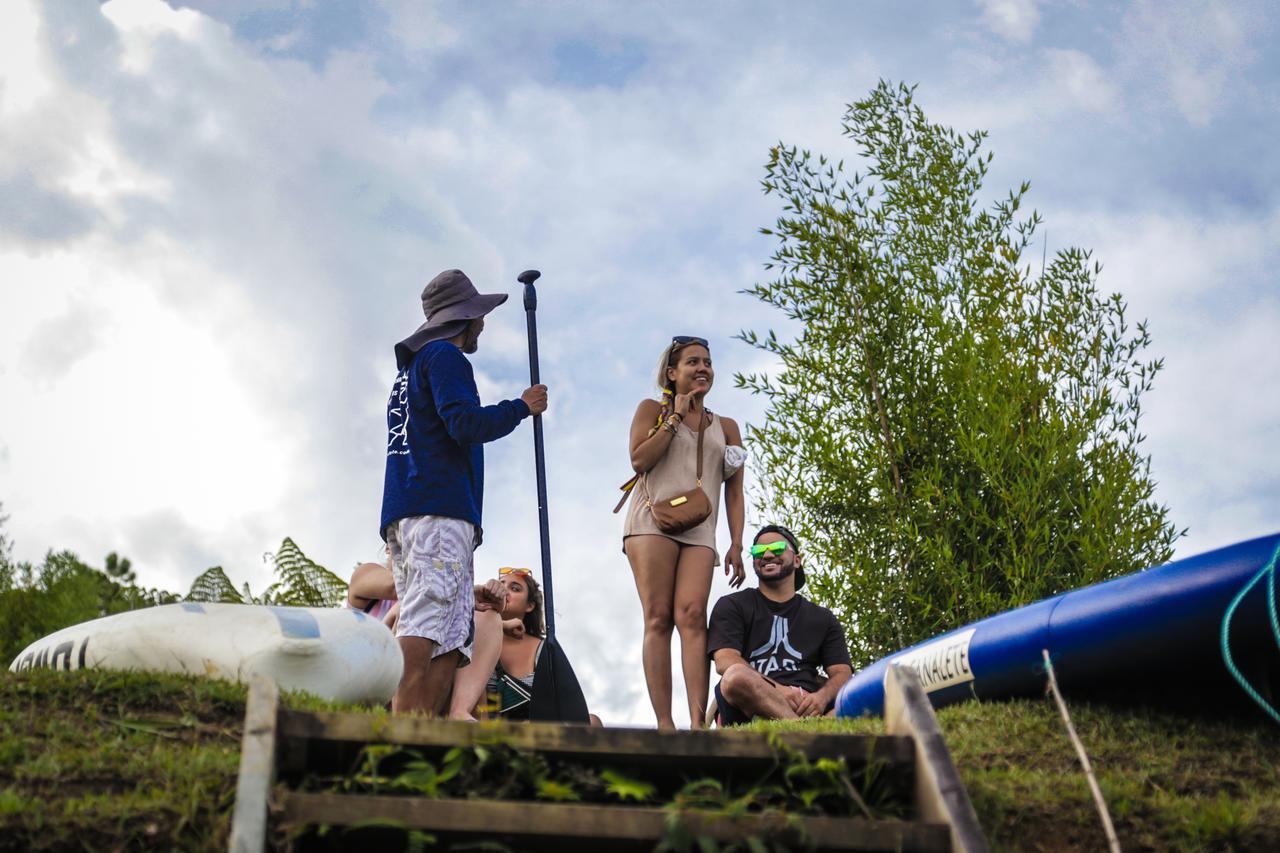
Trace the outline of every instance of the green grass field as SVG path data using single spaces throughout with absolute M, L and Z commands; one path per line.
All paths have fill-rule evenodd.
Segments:
M 201 679 L 94 672 L 35 672 L 0 678 L 0 850 L 131 849 L 225 850 L 235 785 L 244 701 L 244 688 Z M 1271 724 L 1191 719 L 1173 714 L 1072 703 L 1073 718 L 1094 762 L 1125 850 L 1280 850 L 1280 729 Z M 940 723 L 985 830 L 996 849 L 1043 850 L 1099 850 L 1105 842 L 1083 777 L 1054 707 L 1048 700 L 956 706 L 939 712 Z M 864 732 L 879 731 L 880 720 L 812 721 L 798 725 Z M 333 708 L 310 697 L 286 694 L 284 702 L 294 708 Z

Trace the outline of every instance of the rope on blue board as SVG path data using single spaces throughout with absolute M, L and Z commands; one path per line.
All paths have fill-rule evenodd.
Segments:
M 1256 703 L 1276 722 L 1280 724 L 1280 712 L 1259 693 L 1237 667 L 1231 655 L 1229 639 L 1230 622 L 1238 606 L 1251 589 L 1263 579 L 1267 580 L 1266 595 L 1269 620 L 1277 646 L 1280 647 L 1280 619 L 1277 614 L 1276 591 L 1277 562 L 1280 557 L 1280 545 L 1277 546 L 1268 563 L 1239 591 L 1225 611 L 1221 629 L 1221 650 L 1225 664 L 1229 672 L 1251 699 Z

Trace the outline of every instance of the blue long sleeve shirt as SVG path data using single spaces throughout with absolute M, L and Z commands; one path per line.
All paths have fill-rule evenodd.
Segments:
M 523 400 L 507 400 L 491 406 L 481 406 L 470 362 L 455 345 L 446 341 L 433 341 L 424 346 L 398 373 L 387 405 L 388 443 L 380 531 L 401 518 L 423 515 L 435 515 L 466 520 L 481 529 L 484 476 L 483 444 L 509 434 L 530 412 Z

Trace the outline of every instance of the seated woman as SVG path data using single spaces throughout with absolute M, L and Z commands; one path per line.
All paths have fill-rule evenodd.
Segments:
M 475 586 L 474 638 L 471 662 L 455 672 L 448 714 L 451 719 L 476 720 L 475 712 L 480 709 L 508 720 L 528 720 L 535 670 L 542 651 L 545 633 L 542 591 L 529 569 L 502 567 L 497 578 Z M 384 620 L 391 628 L 398 607 L 394 582 L 389 569 L 372 562 L 359 565 L 353 574 L 346 606 L 375 615 L 386 614 Z M 590 718 L 592 725 L 603 725 L 593 713 Z
M 350 580 L 345 605 L 350 609 L 360 611 L 381 620 L 390 628 L 394 628 L 395 620 L 398 615 L 398 601 L 393 577 L 388 567 L 375 563 L 362 563 L 356 567 Z
M 539 585 L 528 568 L 503 567 L 499 571 L 499 579 L 506 591 L 506 600 L 501 612 L 502 640 L 500 654 L 487 685 L 487 693 L 496 698 L 496 715 L 509 720 L 528 720 L 535 670 L 542 650 L 544 633 L 543 598 Z
M 499 571 L 499 578 L 506 591 L 506 600 L 501 612 L 502 641 L 500 654 L 487 685 L 487 694 L 496 705 L 492 710 L 500 718 L 508 720 L 529 720 L 536 670 L 545 643 L 545 627 L 543 595 L 538 583 L 528 568 L 503 567 Z M 590 723 L 596 726 L 603 726 L 599 716 L 588 714 Z
M 502 646 L 502 623 L 501 610 L 507 596 L 506 589 L 499 580 L 492 580 L 475 588 L 476 606 L 473 629 L 475 633 L 470 664 L 456 669 L 448 716 L 454 719 L 475 720 L 471 712 L 482 697 L 488 680 L 497 662 Z M 375 563 L 364 563 L 357 566 L 350 581 L 345 604 L 348 608 L 361 611 L 382 620 L 389 629 L 393 629 L 400 609 L 393 577 L 389 568 Z

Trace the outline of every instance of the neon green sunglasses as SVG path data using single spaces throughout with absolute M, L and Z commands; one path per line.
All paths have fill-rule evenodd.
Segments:
M 784 540 L 774 542 L 765 544 L 756 544 L 751 547 L 750 552 L 752 557 L 758 558 L 770 553 L 780 555 L 784 553 L 789 544 Z

